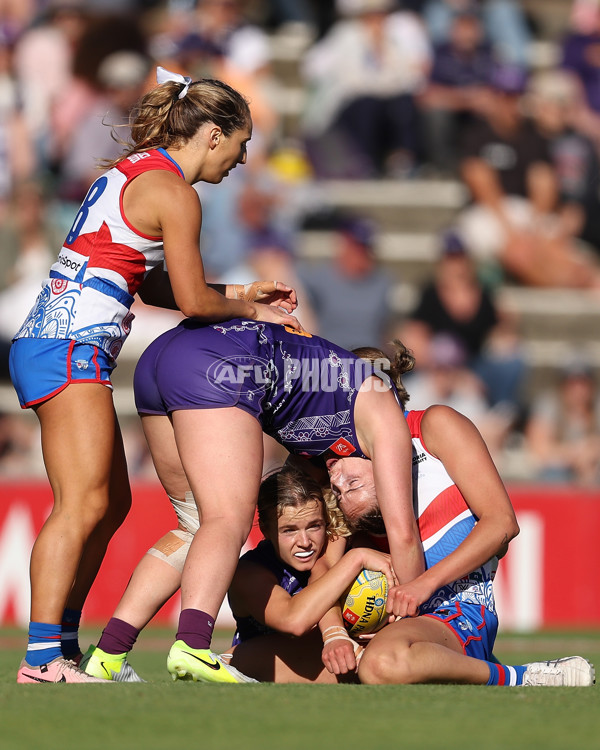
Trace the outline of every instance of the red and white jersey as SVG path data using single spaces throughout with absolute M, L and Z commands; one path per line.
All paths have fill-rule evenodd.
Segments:
M 162 148 L 131 155 L 99 177 L 91 186 L 78 212 L 56 261 L 53 265 L 34 306 L 15 337 L 70 339 L 95 345 L 107 352 L 112 358 L 116 358 L 131 328 L 133 316 L 130 310 L 135 294 L 148 272 L 165 261 L 162 237 L 143 235 L 129 223 L 123 212 L 123 196 L 126 186 L 139 175 L 149 170 L 166 170 L 183 177 L 181 169 Z
M 408 411 L 406 416 L 413 443 L 412 473 L 413 485 L 413 502 L 424 552 L 426 567 L 429 568 L 453 552 L 472 530 L 477 521 L 458 488 L 447 472 L 442 462 L 428 451 L 421 433 L 421 421 L 425 411 Z M 492 583 L 498 564 L 498 558 L 494 557 L 480 568 L 464 577 L 445 586 L 420 607 L 421 614 L 432 611 L 445 603 L 457 600 L 484 605 L 489 610 L 495 613 Z
M 477 521 L 458 488 L 447 472 L 442 462 L 428 451 L 421 434 L 421 421 L 425 411 L 406 411 L 405 416 L 411 433 L 413 449 L 412 460 L 413 505 L 423 547 L 426 569 L 430 568 L 453 552 L 472 530 Z M 496 613 L 492 584 L 498 565 L 498 557 L 493 557 L 481 567 L 465 576 L 444 586 L 419 608 L 420 614 L 426 614 L 457 601 L 483 605 L 492 613 Z M 388 551 L 387 538 L 374 536 L 373 540 L 379 549 Z

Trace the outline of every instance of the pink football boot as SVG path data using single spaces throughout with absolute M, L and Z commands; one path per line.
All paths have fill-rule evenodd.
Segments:
M 25 660 L 22 661 L 17 674 L 17 683 L 24 684 L 47 683 L 109 683 L 109 681 L 96 678 L 86 673 L 82 670 L 72 661 L 68 660 L 63 657 L 58 657 L 50 662 L 37 667 L 30 667 Z

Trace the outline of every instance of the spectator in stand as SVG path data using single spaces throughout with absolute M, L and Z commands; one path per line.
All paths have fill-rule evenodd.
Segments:
M 154 70 L 153 60 L 137 52 L 125 50 L 109 54 L 100 64 L 97 75 L 99 90 L 94 104 L 82 117 L 71 137 L 61 160 L 57 191 L 62 201 L 78 204 L 74 207 L 69 207 L 71 215 L 84 198 L 91 183 L 97 176 L 99 160 L 111 160 L 122 154 L 123 144 L 129 137 L 129 114 L 132 107 L 145 92 L 148 77 Z
M 596 0 L 574 0 L 572 5 L 569 24 L 561 41 L 561 66 L 573 75 L 579 89 L 577 109 L 571 113 L 572 118 L 576 116 L 576 125 L 578 130 L 583 133 L 595 143 L 597 150 L 600 148 L 600 8 Z
M 41 285 L 48 275 L 48 267 L 53 258 L 56 247 L 62 244 L 64 237 L 54 218 L 42 185 L 38 182 L 32 180 L 16 184 L 11 196 L 6 219 L 0 223 L 0 305 L 0 377 L 9 382 L 8 361 L 11 338 L 31 307 L 30 301 L 39 291 Z
M 259 4 L 261 26 L 270 30 L 292 29 L 296 26 L 304 28 L 313 32 L 317 30 L 317 21 L 318 17 L 317 8 L 318 3 L 324 6 L 332 5 L 331 0 L 308 0 L 265 0 Z
M 254 73 L 268 67 L 270 63 L 270 55 L 269 42 L 265 32 L 257 25 L 249 22 L 244 13 L 244 4 L 242 0 L 198 0 L 193 19 L 193 27 L 190 32 L 210 42 L 221 49 L 234 67 Z
M 214 281 L 225 283 L 234 278 L 240 281 L 252 274 L 257 267 L 270 268 L 269 274 L 277 278 L 289 278 L 284 274 L 289 271 L 295 276 L 293 268 L 293 255 L 299 221 L 298 215 L 302 210 L 302 188 L 283 178 L 265 158 L 259 147 L 258 154 L 251 147 L 249 157 L 252 166 L 245 175 L 232 173 L 222 188 L 222 194 L 211 186 L 205 185 L 197 186 L 205 209 L 202 242 L 206 273 Z
M 87 27 L 89 15 L 83 0 L 50 0 L 46 5 L 45 13 L 19 37 L 15 45 L 14 61 L 15 75 L 22 100 L 24 117 L 28 133 L 35 147 L 38 159 L 42 167 L 47 167 L 50 160 L 50 141 L 52 134 L 52 119 L 58 100 L 64 108 L 66 92 L 71 92 L 74 86 L 73 71 L 73 58 L 81 37 Z
M 269 39 L 263 29 L 246 18 L 243 0 L 198 0 L 195 11 L 190 16 L 187 32 L 175 41 L 176 49 L 184 51 L 195 47 L 211 51 L 216 67 L 214 76 L 243 92 L 252 104 L 255 148 L 257 143 L 264 140 L 266 149 L 278 125 L 279 118 L 273 103 L 271 91 L 273 80 Z M 189 72 L 195 78 L 194 70 Z
M 71 70 L 72 78 L 65 90 L 60 92 L 60 106 L 54 106 L 51 113 L 51 125 L 50 156 L 54 172 L 60 174 L 64 160 L 73 147 L 73 141 L 91 112 L 105 105 L 106 87 L 99 78 L 100 67 L 106 58 L 117 52 L 128 51 L 145 56 L 147 39 L 137 18 L 120 14 L 109 15 L 89 16 L 87 24 L 74 49 Z M 72 201 L 77 203 L 77 195 Z
M 0 30 L 0 34 L 12 44 L 24 31 L 33 21 L 38 11 L 40 3 L 39 0 L 3 0 L 1 5 Z
M 522 114 L 521 97 L 526 85 L 526 75 L 522 70 L 508 66 L 498 66 L 492 75 L 492 91 L 487 117 L 478 119 L 463 132 L 460 156 L 460 172 L 472 196 L 472 204 L 463 211 L 457 220 L 460 232 L 478 262 L 496 265 L 517 282 L 532 286 L 549 287 L 596 288 L 600 285 L 600 268 L 576 247 L 571 226 L 560 213 L 559 185 L 548 142 Z
M 417 304 L 400 328 L 398 336 L 415 355 L 418 369 L 431 365 L 433 339 L 440 335 L 452 337 L 460 348 L 464 365 L 479 382 L 477 389 L 481 391 L 486 401 L 486 408 L 491 408 L 508 419 L 514 419 L 521 410 L 521 391 L 525 370 L 516 320 L 499 307 L 491 290 L 479 279 L 474 261 L 463 241 L 454 230 L 449 230 L 441 236 L 441 253 L 437 261 L 432 279 L 422 289 Z
M 331 260 L 313 265 L 299 264 L 297 269 L 301 287 L 306 295 L 315 318 L 318 335 L 325 337 L 343 347 L 349 349 L 371 342 L 384 342 L 391 319 L 389 277 L 378 265 L 375 253 L 376 229 L 370 220 L 357 216 L 338 216 L 332 218 L 335 235 L 334 255 Z
M 179 28 L 153 40 L 150 45 L 156 54 L 165 49 L 176 67 L 194 78 L 207 77 L 220 79 L 243 93 L 251 105 L 253 121 L 253 134 L 246 176 L 234 173 L 218 190 L 207 184 L 197 186 L 204 208 L 202 251 L 207 277 L 212 281 L 228 278 L 247 261 L 248 243 L 248 230 L 241 215 L 241 203 L 249 192 L 264 194 L 263 182 L 268 157 L 276 137 L 279 125 L 279 115 L 271 98 L 272 82 L 269 41 L 264 31 L 247 20 L 244 13 L 244 4 L 238 0 L 200 0 L 196 8 L 188 13 L 185 34 Z
M 23 114 L 21 100 L 22 96 L 13 74 L 13 44 L 9 35 L 0 24 L 0 222 L 4 219 L 8 211 L 12 191 L 18 182 L 31 176 L 35 168 L 35 156 Z M 6 264 L 3 257 L 0 261 L 0 268 Z
M 598 128 L 597 119 L 600 115 L 600 7 L 595 0 L 574 0 L 571 10 L 569 28 L 562 41 L 562 65 L 568 70 L 575 74 L 582 88 L 585 99 Z
M 381 176 L 406 177 L 413 173 L 421 158 L 415 96 L 427 79 L 431 55 L 429 42 L 421 21 L 414 13 L 396 10 L 396 0 L 338 0 L 337 7 L 340 17 L 323 38 L 306 52 L 303 65 L 303 73 L 309 93 L 303 119 L 303 128 L 310 157 L 317 176 L 335 178 L 372 178 Z
M 480 17 L 472 8 L 453 17 L 448 40 L 434 46 L 433 68 L 428 83 L 418 100 L 425 133 L 425 157 L 430 166 L 444 175 L 455 176 L 458 168 L 457 157 L 457 147 L 460 131 L 472 121 L 474 114 L 482 114 L 488 98 L 489 81 L 494 62 L 491 47 L 485 39 Z
M 4 292 L 27 279 L 31 285 L 30 290 L 34 288 L 39 292 L 39 286 L 48 275 L 48 262 L 53 259 L 55 247 L 64 239 L 53 215 L 53 211 L 44 187 L 40 181 L 28 180 L 17 184 L 12 192 L 8 215 L 0 225 L 0 245 L 2 249 L 0 271 L 0 292 Z M 11 318 L 8 322 L 0 316 L 0 329 L 6 326 L 11 338 L 14 332 L 16 321 L 22 319 L 31 305 L 26 301 L 19 305 L 20 310 L 16 312 L 16 319 Z
M 582 108 L 580 90 L 572 74 L 564 69 L 549 69 L 538 73 L 530 80 L 526 100 L 526 105 L 539 132 L 549 141 L 550 153 L 556 170 L 565 220 L 572 222 L 573 234 L 600 253 L 600 197 L 598 193 L 598 184 L 600 176 L 600 162 L 596 145 L 580 128 Z
M 474 423 L 482 435 L 490 452 L 495 460 L 499 460 L 512 424 L 512 415 L 490 409 L 485 394 L 484 384 L 467 366 L 467 354 L 464 346 L 457 337 L 447 333 L 433 335 L 430 343 L 427 362 L 405 376 L 406 386 L 410 389 L 412 406 L 416 409 L 423 409 L 432 404 L 439 404 L 452 407 Z
M 586 360 L 578 356 L 567 361 L 562 368 L 561 379 L 557 387 L 546 390 L 534 399 L 530 416 L 525 428 L 526 446 L 540 481 L 573 483 L 590 487 L 600 486 L 600 391 L 592 368 Z
M 423 9 L 423 15 L 428 31 L 434 44 L 439 44 L 449 40 L 451 33 L 452 22 L 455 16 L 466 11 L 476 12 L 480 16 L 486 36 L 496 57 L 504 63 L 527 68 L 530 63 L 530 49 L 532 37 L 527 18 L 521 3 L 510 0 L 427 0 Z

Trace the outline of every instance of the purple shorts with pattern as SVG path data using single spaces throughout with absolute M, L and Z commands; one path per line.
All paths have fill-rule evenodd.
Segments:
M 262 402 L 267 382 L 256 382 L 260 377 L 260 369 L 256 366 L 256 355 L 249 354 L 237 338 L 223 336 L 213 328 L 205 326 L 200 340 L 193 331 L 199 326 L 178 326 L 160 336 L 145 350 L 137 364 L 134 379 L 134 387 L 136 407 L 139 413 L 161 415 L 168 414 L 175 410 L 228 407 L 238 406 L 258 418 L 262 411 Z M 239 377 L 240 367 L 244 377 Z

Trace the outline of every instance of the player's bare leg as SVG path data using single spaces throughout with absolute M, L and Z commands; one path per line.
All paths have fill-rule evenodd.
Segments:
M 177 447 L 172 421 L 167 415 L 141 415 L 142 426 L 151 454 L 158 477 L 167 494 L 178 499 L 183 499 L 190 488 L 189 483 L 183 468 Z
M 96 578 L 110 541 L 125 519 L 131 507 L 131 492 L 124 448 L 120 427 L 115 414 L 114 419 L 114 444 L 109 489 L 109 503 L 106 512 L 90 536 L 84 548 L 74 584 L 67 601 L 67 606 L 74 609 L 81 609 Z
M 179 453 L 197 503 L 202 521 L 189 550 L 182 580 L 182 608 L 201 608 L 215 618 L 234 574 L 241 549 L 250 531 L 256 505 L 262 472 L 263 454 L 262 429 L 255 418 L 238 408 L 179 410 L 172 415 Z
M 450 683 L 487 684 L 490 674 L 487 662 L 464 655 L 458 637 L 442 622 L 428 617 L 404 618 L 387 626 L 371 640 L 362 657 L 359 667 L 359 681 L 368 684 L 409 684 L 433 682 Z
M 243 673 L 251 676 L 261 682 L 292 683 L 309 683 L 336 684 L 340 682 L 358 682 L 356 674 L 336 675 L 326 669 L 321 659 L 323 644 L 320 631 L 316 629 L 305 635 L 293 638 L 286 634 L 278 633 L 255 637 L 235 647 L 230 663 Z
M 181 581 L 181 572 L 164 561 L 150 554 L 146 553 L 138 564 L 119 603 L 112 616 L 130 624 L 138 630 L 142 630 L 171 596 L 179 589 Z
M 50 682 L 54 681 L 85 682 L 91 680 L 73 665 L 63 664 L 61 641 L 61 624 L 66 605 L 73 609 L 81 609 L 102 561 L 110 538 L 129 510 L 131 499 L 120 432 L 114 410 L 111 390 L 102 385 L 77 383 L 70 386 L 35 409 L 41 425 L 42 451 L 54 498 L 53 508 L 34 544 L 31 557 L 31 615 L 27 655 L 19 670 L 18 681 Z M 77 642 L 70 639 L 69 643 L 79 652 Z M 76 624 L 70 636 L 76 638 Z
M 60 623 L 64 607 L 77 579 L 79 588 L 77 605 L 82 603 L 100 564 L 110 537 L 128 513 L 131 499 L 120 433 L 114 412 L 112 393 L 107 387 L 97 384 L 73 384 L 35 410 L 40 420 L 43 456 L 54 497 L 53 509 L 36 540 L 31 559 L 32 602 L 31 617 L 36 621 Z M 82 576 L 78 579 L 81 563 Z
M 215 620 L 235 571 L 241 549 L 250 531 L 257 500 L 263 465 L 262 428 L 256 419 L 241 409 L 230 407 L 213 409 L 182 410 L 173 412 L 173 423 L 179 453 L 202 519 L 189 550 L 183 572 L 181 593 L 182 605 L 176 641 L 169 654 L 167 665 L 174 679 L 181 678 L 215 682 L 245 682 L 252 681 L 224 663 L 209 649 Z

